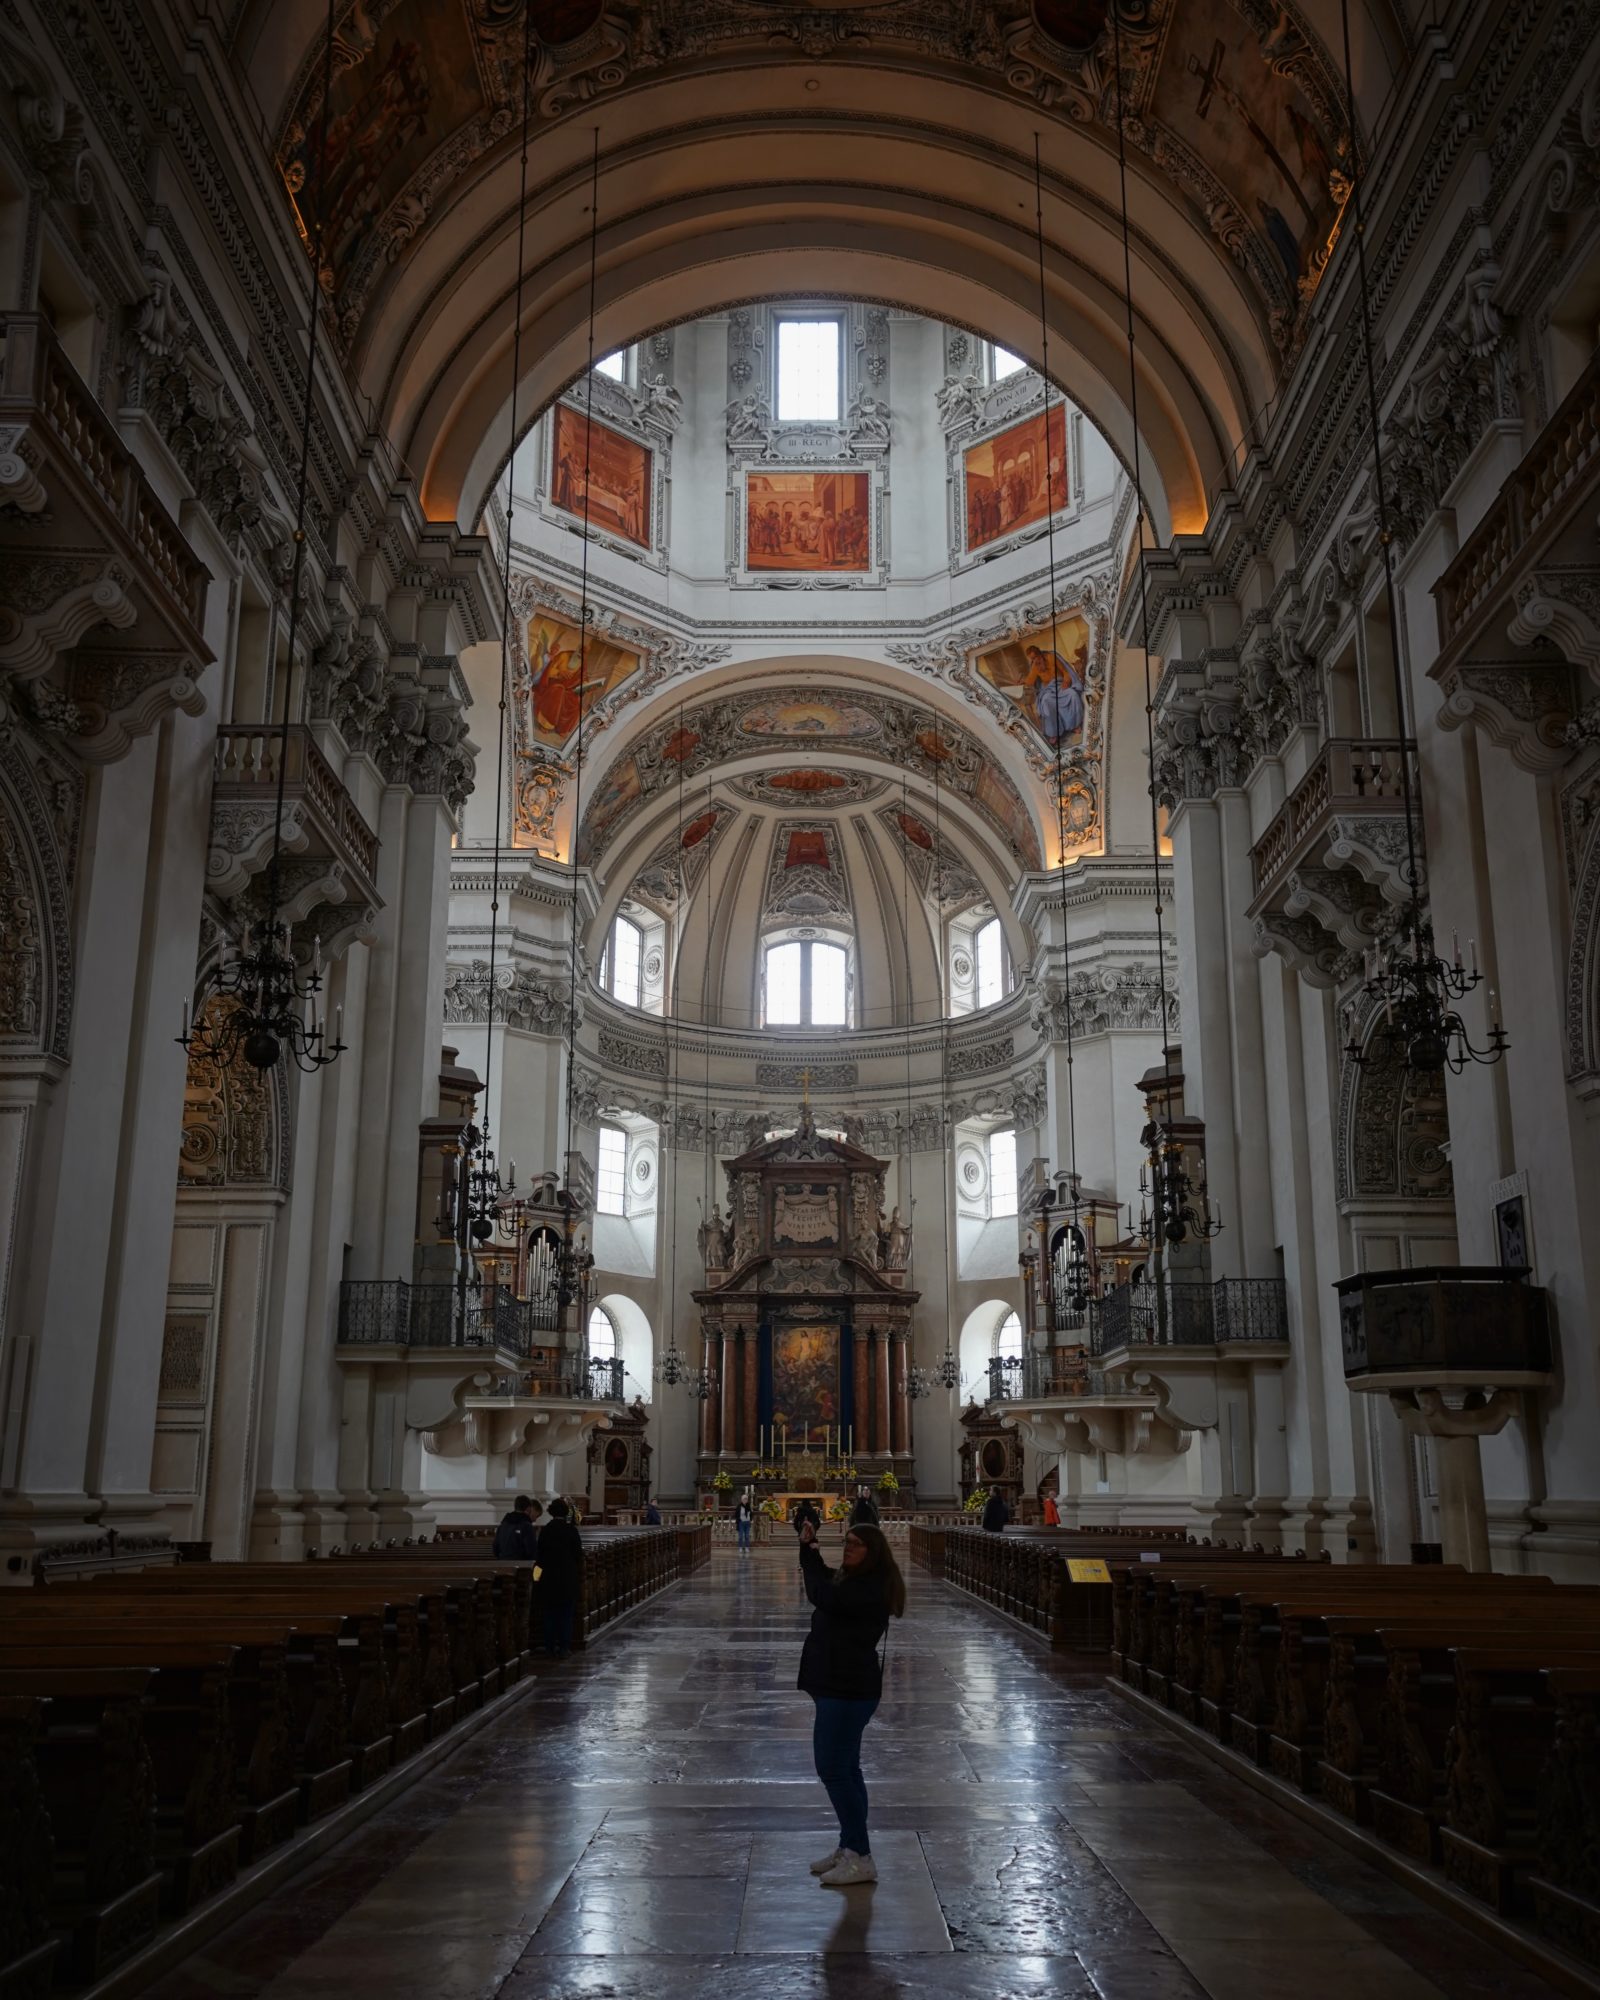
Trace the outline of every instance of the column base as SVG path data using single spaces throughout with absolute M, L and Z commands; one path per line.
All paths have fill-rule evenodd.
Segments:
M 1546 1499 L 1527 1508 L 1534 1530 L 1523 1540 L 1529 1567 L 1562 1582 L 1600 1582 L 1600 1500 L 1579 1498 L 1570 1500 Z

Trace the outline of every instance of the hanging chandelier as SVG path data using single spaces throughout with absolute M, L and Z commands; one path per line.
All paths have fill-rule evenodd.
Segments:
M 1457 943 L 1448 962 L 1435 953 L 1425 935 L 1407 946 L 1393 942 L 1381 958 L 1370 953 L 1361 991 L 1384 1011 L 1377 1035 L 1382 1044 L 1381 1064 L 1399 1063 L 1412 1074 L 1446 1069 L 1458 1075 L 1471 1064 L 1490 1065 L 1498 1062 L 1510 1046 L 1493 988 L 1487 994 L 1488 1032 L 1486 1043 L 1477 1045 L 1453 1003 L 1483 983 L 1474 945 L 1469 943 L 1470 963 L 1464 963 Z M 1373 1050 L 1361 1042 L 1354 1004 L 1344 1009 L 1346 1059 L 1362 1068 L 1374 1060 Z
M 1449 962 L 1434 951 L 1431 927 L 1422 914 L 1413 739 L 1407 729 L 1410 707 L 1403 664 L 1402 625 L 1398 608 L 1383 461 L 1363 209 L 1364 164 L 1358 160 L 1348 0 L 1340 0 L 1350 152 L 1349 177 L 1359 283 L 1359 309 L 1368 418 L 1372 433 L 1374 501 L 1390 632 L 1395 709 L 1402 740 L 1400 767 L 1406 846 L 1406 918 L 1380 958 L 1369 957 L 1362 992 L 1383 1008 L 1382 1059 L 1415 1075 L 1447 1068 L 1457 1075 L 1470 1064 L 1497 1064 L 1510 1048 L 1492 988 L 1489 993 L 1487 1041 L 1475 1044 L 1454 1004 L 1482 982 L 1473 945 L 1470 967 L 1463 965 L 1458 944 Z M 1347 1006 L 1345 1056 L 1359 1068 L 1371 1061 L 1371 1052 L 1358 1041 L 1355 1008 Z
M 1205 1241 L 1214 1238 L 1223 1228 L 1221 1217 L 1209 1194 L 1203 1168 L 1197 1181 L 1186 1171 L 1184 1143 L 1169 1125 L 1158 1122 L 1153 1129 L 1148 1168 L 1140 1168 L 1141 1209 L 1148 1201 L 1151 1213 L 1140 1215 L 1144 1234 L 1151 1234 L 1151 1225 L 1160 1240 L 1176 1245 L 1192 1237 Z
M 325 218 L 329 97 L 333 80 L 335 41 L 334 9 L 329 5 L 324 55 L 321 127 L 318 143 L 317 204 L 310 244 L 305 385 L 301 421 L 292 562 L 288 582 L 289 610 L 281 724 L 279 728 L 273 834 L 264 920 L 257 926 L 246 924 L 236 955 L 219 968 L 210 991 L 232 1002 L 227 1008 L 204 1008 L 192 1022 L 188 999 L 183 1002 L 180 1042 L 190 1060 L 208 1060 L 226 1068 L 238 1057 L 262 1073 L 275 1068 L 285 1050 L 300 1070 L 314 1073 L 343 1054 L 342 1007 L 336 1008 L 332 1040 L 328 1039 L 317 1000 L 323 985 L 320 937 L 313 938 L 309 970 L 302 970 L 295 956 L 290 924 L 281 918 L 281 868 L 291 706 L 305 560 L 310 451 L 317 351 L 317 325 Z

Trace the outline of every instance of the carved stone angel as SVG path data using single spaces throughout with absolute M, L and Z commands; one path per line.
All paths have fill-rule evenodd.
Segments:
M 884 1232 L 883 1268 L 889 1271 L 903 1272 L 907 1268 L 911 1247 L 911 1230 L 902 1222 L 900 1209 L 897 1204 L 893 1209 Z

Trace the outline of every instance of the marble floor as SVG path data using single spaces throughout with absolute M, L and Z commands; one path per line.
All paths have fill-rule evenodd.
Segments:
M 944 1585 L 913 1572 L 908 1617 L 891 1632 L 885 1697 L 865 1745 L 879 1885 L 842 1892 L 818 1886 L 805 1865 L 836 1833 L 810 1764 L 810 1702 L 793 1687 L 808 1611 L 788 1547 L 741 1557 L 732 1551 L 599 1643 L 591 1660 L 546 1668 L 527 1700 L 149 1992 L 161 2000 L 330 2000 L 363 1990 L 402 2000 L 754 2000 L 1131 2000 L 1292 1995 L 1295 2000 L 1424 2000 L 1431 1995 L 1536 2000 L 1553 1989 L 1132 1711 L 1082 1662 L 1070 1663 Z

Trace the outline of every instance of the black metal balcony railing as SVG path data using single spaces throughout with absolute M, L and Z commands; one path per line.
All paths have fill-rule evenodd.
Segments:
M 1178 1282 L 1160 1286 L 1120 1286 L 1092 1299 L 1073 1318 L 1072 1336 L 1047 1352 L 990 1359 L 987 1370 L 989 1402 L 1105 1393 L 1106 1379 L 1103 1370 L 1063 1359 L 1062 1350 L 1071 1352 L 1081 1345 L 1096 1357 L 1124 1347 L 1206 1348 L 1240 1342 L 1288 1343 L 1285 1284 L 1280 1279 L 1221 1279 L 1212 1283 Z
M 407 1347 L 499 1350 L 530 1361 L 533 1393 L 621 1402 L 625 1367 L 620 1359 L 603 1359 L 551 1348 L 549 1316 L 537 1302 L 519 1300 L 505 1292 L 494 1292 L 486 1299 L 470 1292 L 464 1302 L 456 1287 L 444 1283 L 412 1284 L 402 1280 L 346 1280 L 341 1284 L 338 1323 L 338 1344 L 353 1347 L 388 1345 Z
M 1088 1368 L 1079 1362 L 1066 1363 L 1058 1354 L 1024 1354 L 1021 1361 L 998 1357 L 988 1364 L 988 1401 L 993 1402 L 1030 1402 L 1039 1396 L 1103 1396 L 1107 1393 L 1105 1368 Z

